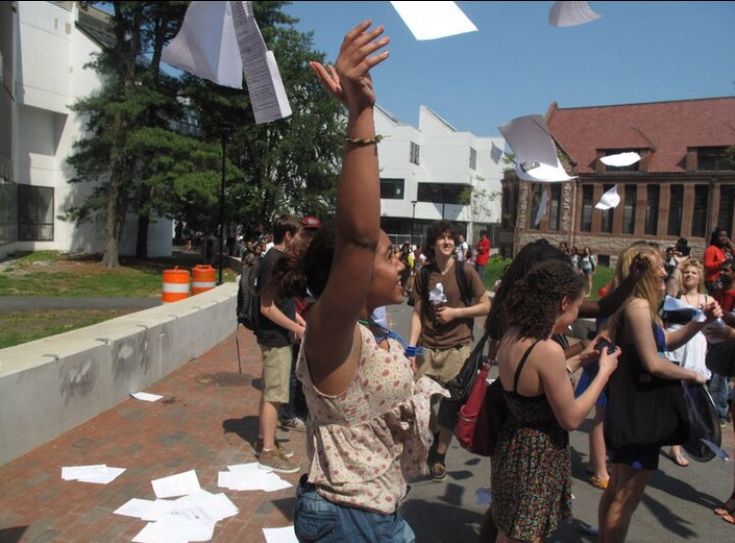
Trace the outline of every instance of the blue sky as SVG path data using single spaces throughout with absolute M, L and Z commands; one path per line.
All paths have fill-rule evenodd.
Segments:
M 388 48 L 392 56 L 373 72 L 379 104 L 406 123 L 416 126 L 419 106 L 425 104 L 459 130 L 468 130 L 479 136 L 498 136 L 497 126 L 517 116 L 545 112 L 552 101 L 566 107 L 662 101 L 735 95 L 735 2 L 588 2 L 603 18 L 579 27 L 555 28 L 548 25 L 548 12 L 554 2 L 456 2 L 479 29 L 475 32 L 432 41 L 417 42 L 388 1 L 364 2 L 322 2 L 298 1 L 283 10 L 301 20 L 295 27 L 303 32 L 313 31 L 315 48 L 326 53 L 329 60 L 335 60 L 344 33 L 365 17 L 385 26 L 392 41 Z

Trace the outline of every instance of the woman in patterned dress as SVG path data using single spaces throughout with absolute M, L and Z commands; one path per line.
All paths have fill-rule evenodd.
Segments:
M 582 423 L 617 365 L 618 350 L 612 353 L 605 349 L 600 353 L 598 374 L 584 393 L 575 399 L 563 349 L 551 336 L 556 333 L 563 333 L 576 319 L 584 297 L 584 280 L 567 263 L 551 261 L 536 266 L 512 288 L 507 301 L 510 327 L 501 340 L 497 355 L 500 379 L 510 411 L 509 418 L 501 431 L 492 465 L 493 519 L 499 531 L 496 541 L 540 541 L 556 528 L 559 521 L 570 517 L 571 473 L 568 432 Z
M 389 41 L 380 26 L 372 29 L 368 19 L 346 34 L 334 67 L 310 63 L 324 87 L 346 106 L 348 117 L 344 156 L 338 187 L 336 218 L 319 229 L 302 259 L 293 263 L 295 267 L 282 275 L 281 290 L 295 294 L 306 289 L 317 299 L 312 307 L 297 363 L 297 376 L 301 380 L 310 415 L 307 425 L 309 472 L 302 477 L 297 491 L 294 526 L 298 541 L 414 542 L 414 532 L 397 511 L 407 491 L 406 478 L 424 471 L 431 437 L 428 428 L 430 393 L 445 391 L 429 378 L 414 383 L 411 365 L 398 336 L 368 318 L 376 307 L 403 302 L 401 279 L 403 265 L 395 254 L 389 238 L 380 228 L 380 184 L 373 110 L 375 99 L 369 69 L 387 59 L 388 51 L 382 51 Z

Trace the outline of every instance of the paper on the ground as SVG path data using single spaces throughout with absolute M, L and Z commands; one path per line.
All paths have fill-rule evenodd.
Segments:
M 549 14 L 549 24 L 558 27 L 566 27 L 575 26 L 591 22 L 602 17 L 591 9 L 586 1 L 557 1 L 552 7 Z
M 135 543 L 178 543 L 208 541 L 212 538 L 215 524 L 210 524 L 178 518 L 167 518 L 163 520 L 148 523 L 132 540 Z
M 80 466 L 62 467 L 61 476 L 63 480 L 75 480 L 81 482 L 100 484 L 107 484 L 111 482 L 127 470 L 123 468 L 110 467 L 104 465 L 94 465 Z
M 248 463 L 231 465 L 227 466 L 229 471 L 248 471 L 252 472 L 259 471 L 261 472 L 266 471 L 266 472 L 273 471 L 269 468 L 263 467 L 257 462 Z
M 535 219 L 535 225 L 538 225 L 543 217 L 546 213 L 549 199 L 547 190 L 543 190 L 541 199 L 539 205 Z
M 621 199 L 617 191 L 617 184 L 603 194 L 599 202 L 595 206 L 596 209 L 604 210 L 608 210 L 616 207 L 620 204 Z
M 515 155 L 516 162 L 520 164 L 529 163 L 537 163 L 555 167 L 559 164 L 555 144 L 549 133 L 545 120 L 541 115 L 529 115 L 516 118 L 498 128 Z
M 182 26 L 175 38 L 163 49 L 162 60 L 173 66 L 221 85 L 239 89 L 242 88 L 243 68 L 232 18 L 232 7 L 230 1 L 217 1 L 211 2 L 194 0 L 189 4 Z
M 276 528 L 263 528 L 263 532 L 267 543 L 298 543 L 298 539 L 296 538 L 295 531 L 293 526 L 286 526 L 288 527 Z
M 150 402 L 154 402 L 160 400 L 165 396 L 150 393 L 142 392 L 137 393 L 131 393 L 132 397 L 137 399 Z
M 446 37 L 478 30 L 472 22 L 453 1 L 392 1 L 391 3 L 403 21 L 417 40 L 428 40 Z
M 189 470 L 189 471 L 158 479 L 151 481 L 156 497 L 161 498 L 176 497 L 190 494 L 201 491 L 201 488 L 195 470 Z
M 556 166 L 552 166 L 540 163 L 515 163 L 515 171 L 518 178 L 525 181 L 549 183 L 552 182 L 564 182 L 575 178 L 577 176 L 569 176 L 558 159 Z
M 281 478 L 277 475 L 269 471 L 259 470 L 238 470 L 236 471 L 218 472 L 218 487 L 239 491 L 248 491 L 261 490 L 269 492 L 291 487 L 291 483 Z
M 213 494 L 206 491 L 203 491 L 182 497 L 174 501 L 174 506 L 164 519 L 168 517 L 174 517 L 189 520 L 215 524 L 219 521 L 237 514 L 238 510 L 234 503 L 223 493 Z
M 502 157 L 503 152 L 500 148 L 496 146 L 494 142 L 493 142 L 491 146 L 491 157 L 494 163 L 497 165 Z
M 232 3 L 232 14 L 235 27 L 237 41 L 241 55 L 243 69 L 250 99 L 253 108 L 256 124 L 260 124 L 287 117 L 292 113 L 274 55 L 267 48 L 253 13 L 252 2 L 237 1 Z
M 136 518 L 146 521 L 156 521 L 166 516 L 175 506 L 175 502 L 173 501 L 159 499 L 155 500 L 132 498 L 112 513 Z
M 429 301 L 435 304 L 442 303 L 448 301 L 445 295 L 444 288 L 442 283 L 437 283 L 434 288 L 430 290 L 429 295 Z
M 624 153 L 610 155 L 600 158 L 600 161 L 607 166 L 616 167 L 627 167 L 641 160 L 641 158 L 639 154 L 635 152 L 626 152 Z

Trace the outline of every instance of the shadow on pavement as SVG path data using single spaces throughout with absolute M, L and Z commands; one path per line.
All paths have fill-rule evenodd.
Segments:
M 428 502 L 424 500 L 413 500 L 409 498 L 401 508 L 401 514 L 414 530 L 417 542 L 428 541 L 437 543 L 446 542 L 472 542 L 477 541 L 480 523 L 482 519 L 481 514 L 457 507 L 436 503 Z M 452 519 L 451 523 L 446 521 Z
M 225 433 L 234 433 L 254 448 L 258 437 L 259 427 L 259 420 L 258 416 L 246 416 L 239 419 L 228 419 L 222 422 L 222 427 Z
M 21 540 L 21 539 L 28 527 L 29 526 L 19 526 L 10 528 L 0 529 L 0 543 L 16 543 Z

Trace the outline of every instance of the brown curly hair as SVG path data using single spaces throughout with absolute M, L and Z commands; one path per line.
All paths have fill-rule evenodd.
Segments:
M 559 304 L 563 299 L 576 300 L 582 295 L 585 287 L 585 281 L 568 263 L 555 260 L 541 263 L 533 268 L 520 280 L 515 283 L 507 299 L 507 311 L 510 326 L 519 328 L 519 337 L 524 338 L 542 339 L 547 338 L 552 334 L 554 323 L 560 313 Z

